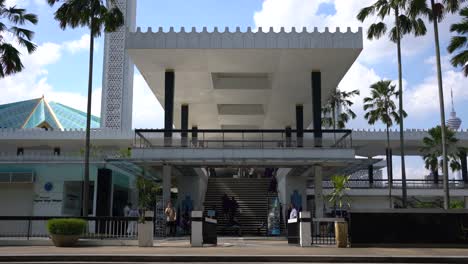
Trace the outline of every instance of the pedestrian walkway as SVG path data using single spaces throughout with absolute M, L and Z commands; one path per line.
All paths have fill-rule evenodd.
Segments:
M 23 261 L 41 261 L 45 262 L 60 261 L 110 261 L 149 262 L 198 262 L 211 261 L 242 262 L 249 261 L 272 262 L 362 262 L 389 263 L 468 263 L 468 249 L 464 248 L 351 248 L 317 247 L 304 248 L 287 245 L 286 241 L 278 240 L 222 238 L 217 246 L 208 246 L 201 248 L 191 248 L 187 240 L 176 239 L 162 240 L 155 243 L 155 247 L 147 248 L 142 248 L 134 246 L 117 246 L 58 248 L 51 246 L 38 246 L 0 247 L 0 262 Z

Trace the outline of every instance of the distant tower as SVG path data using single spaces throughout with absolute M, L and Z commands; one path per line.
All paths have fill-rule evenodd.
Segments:
M 104 46 L 103 78 L 101 108 L 101 128 L 115 129 L 123 131 L 131 130 L 132 124 L 133 79 L 134 66 L 125 50 L 125 44 L 127 35 L 129 31 L 135 31 L 136 23 L 136 0 L 116 0 L 115 2 L 124 15 L 125 25 L 120 28 L 115 32 L 105 34 Z
M 451 129 L 454 130 L 458 130 L 460 127 L 462 122 L 461 119 L 456 116 L 456 113 L 454 108 L 453 95 L 453 90 L 451 90 L 451 96 L 452 110 L 450 114 L 450 117 L 447 122 L 447 126 Z

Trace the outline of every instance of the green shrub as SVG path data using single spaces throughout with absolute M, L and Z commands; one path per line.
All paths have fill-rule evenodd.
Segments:
M 67 219 L 50 219 L 47 224 L 47 227 L 50 234 L 57 235 L 82 235 L 85 231 L 87 224 L 85 220 L 79 219 L 69 218 Z

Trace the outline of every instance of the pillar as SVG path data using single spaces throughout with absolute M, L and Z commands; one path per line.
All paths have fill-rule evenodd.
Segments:
M 186 147 L 188 142 L 187 140 L 188 134 L 187 129 L 188 131 L 189 112 L 189 107 L 187 104 L 183 104 L 181 107 L 181 124 L 180 126 L 182 131 L 181 134 L 182 139 L 181 137 L 182 142 L 181 142 L 183 147 Z
M 191 214 L 191 235 L 190 240 L 192 248 L 193 247 L 202 247 L 203 245 L 203 212 L 201 211 L 192 211 Z
M 296 127 L 297 133 L 296 131 L 297 141 L 297 147 L 303 147 L 303 133 L 304 135 L 303 128 L 303 105 L 296 105 Z
M 291 147 L 291 141 L 292 131 L 290 126 L 287 126 L 285 129 L 286 143 L 286 147 Z
M 460 154 L 461 164 L 462 178 L 464 183 L 467 184 L 468 182 L 468 172 L 467 159 L 467 155 L 466 151 L 461 151 Z
M 165 96 L 164 103 L 164 116 L 165 120 L 164 127 L 165 130 L 164 135 L 165 138 L 170 138 L 172 137 L 172 133 L 173 125 L 174 97 L 175 77 L 175 73 L 169 70 L 165 72 L 165 93 L 164 98 Z
M 309 247 L 312 245 L 312 241 L 311 234 L 312 234 L 311 229 L 311 224 L 312 220 L 310 212 L 306 211 L 304 211 L 299 213 L 299 225 L 300 245 L 302 247 Z
M 192 126 L 192 131 L 191 135 L 192 139 L 192 145 L 193 147 L 197 147 L 198 145 L 198 127 L 196 126 Z
M 164 165 L 163 168 L 163 199 L 164 203 L 168 203 L 166 202 L 170 201 L 171 195 L 171 179 L 172 167 L 169 165 Z
M 371 186 L 372 187 L 374 183 L 374 169 L 373 164 L 370 164 L 368 167 L 368 176 L 369 186 Z M 372 159 L 373 158 L 369 157 L 369 161 L 372 161 Z
M 321 72 L 312 72 L 311 76 L 312 96 L 312 115 L 313 119 L 314 137 L 316 147 L 322 147 L 322 120 L 321 115 L 322 111 L 321 106 Z
M 109 169 L 103 168 L 98 169 L 96 192 L 96 205 L 95 216 L 112 216 L 112 171 Z M 104 221 L 99 222 L 101 223 L 95 225 L 96 233 L 105 233 L 105 225 Z
M 315 218 L 320 218 L 324 216 L 323 209 L 324 204 L 323 197 L 323 183 L 322 166 L 318 165 L 317 164 L 314 168 L 314 185 L 315 191 L 314 189 L 315 197 Z

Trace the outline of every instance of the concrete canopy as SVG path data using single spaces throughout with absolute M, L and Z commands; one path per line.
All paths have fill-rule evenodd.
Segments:
M 320 71 L 322 76 L 322 103 L 326 100 L 329 94 L 338 84 L 359 55 L 362 49 L 362 29 L 355 33 L 350 31 L 329 33 L 327 28 L 325 32 L 289 32 L 250 32 L 216 32 L 185 32 L 183 28 L 181 32 L 163 32 L 160 28 L 159 32 L 131 33 L 126 44 L 127 51 L 160 103 L 164 108 L 164 74 L 166 70 L 174 70 L 175 76 L 174 126 L 180 128 L 181 104 L 189 104 L 189 127 L 196 126 L 200 128 L 227 129 L 259 129 L 282 128 L 289 126 L 295 127 L 295 105 L 300 104 L 304 105 L 304 121 L 305 127 L 312 122 L 311 71 Z

